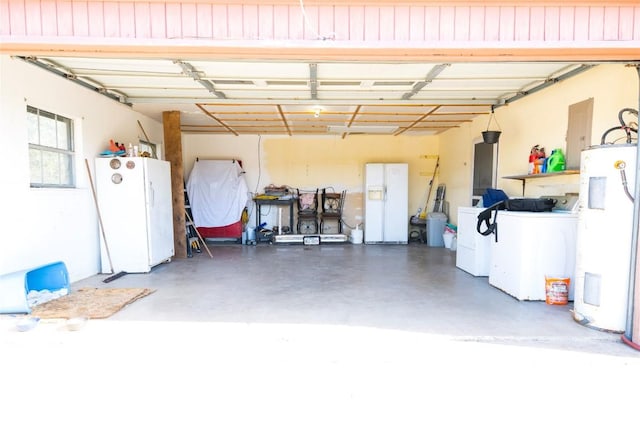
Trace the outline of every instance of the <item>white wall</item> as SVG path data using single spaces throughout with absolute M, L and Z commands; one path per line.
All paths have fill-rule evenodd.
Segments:
M 144 136 L 137 123 L 138 119 L 153 142 L 162 143 L 163 131 L 161 123 L 134 112 L 128 107 L 20 60 L 2 54 L 0 58 L 0 135 L 3 160 L 0 170 L 0 180 L 2 191 L 2 208 L 0 212 L 0 274 L 36 267 L 53 261 L 64 261 L 68 269 L 71 281 L 76 281 L 98 273 L 100 255 L 98 222 L 85 164 L 88 158 L 93 175 L 93 159 L 107 147 L 110 139 L 126 144 L 135 143 Z M 31 189 L 30 185 L 26 117 L 27 104 L 74 119 L 76 155 L 75 159 L 76 189 Z

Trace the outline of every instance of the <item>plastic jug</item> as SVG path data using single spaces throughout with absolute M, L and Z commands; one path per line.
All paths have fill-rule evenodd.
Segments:
M 547 172 L 557 172 L 565 170 L 565 157 L 561 149 L 554 149 L 548 159 Z

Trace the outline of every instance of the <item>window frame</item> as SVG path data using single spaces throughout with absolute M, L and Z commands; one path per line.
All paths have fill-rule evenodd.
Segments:
M 27 105 L 27 123 L 30 119 L 29 115 L 36 115 L 37 136 L 38 140 L 36 144 L 31 139 L 31 135 L 29 130 L 27 130 L 27 138 L 29 153 L 29 167 L 30 173 L 29 180 L 31 188 L 76 188 L 76 162 L 74 120 L 68 117 L 46 110 L 31 105 Z M 36 150 L 41 155 L 44 153 L 52 153 L 64 156 L 68 159 L 69 165 L 69 178 L 67 182 L 50 183 L 45 182 L 42 161 L 40 165 L 40 182 L 34 182 L 32 168 L 32 150 Z M 55 144 L 51 144 L 51 141 L 43 141 L 42 136 L 43 130 L 41 120 L 42 116 L 55 121 Z M 66 148 L 60 148 L 59 127 L 62 124 L 66 129 Z M 64 175 L 63 172 L 62 164 L 59 160 L 56 172 L 59 178 Z

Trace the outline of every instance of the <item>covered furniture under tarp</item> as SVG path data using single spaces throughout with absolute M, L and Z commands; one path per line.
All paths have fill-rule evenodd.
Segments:
M 187 181 L 186 186 L 195 225 L 203 238 L 223 238 L 242 239 L 242 213 L 246 206 L 249 199 L 249 192 L 240 160 L 209 160 L 197 159 Z

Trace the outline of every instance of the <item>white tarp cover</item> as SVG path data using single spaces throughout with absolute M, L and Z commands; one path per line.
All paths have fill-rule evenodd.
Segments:
M 248 188 L 244 176 L 244 172 L 237 161 L 231 160 L 197 160 L 191 172 L 186 185 L 194 223 L 198 227 L 221 227 L 233 224 L 240 220 L 242 212 L 248 201 Z

